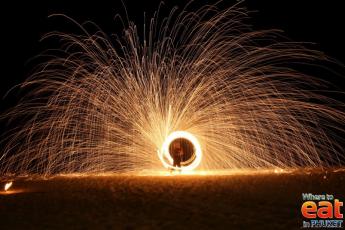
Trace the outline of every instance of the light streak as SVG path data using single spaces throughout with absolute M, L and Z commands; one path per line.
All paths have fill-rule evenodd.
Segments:
M 5 143 L 0 158 L 0 174 L 28 175 L 35 173 L 46 175 L 82 173 L 138 172 L 145 170 L 160 170 L 162 166 L 171 167 L 171 158 L 167 152 L 167 145 L 180 129 L 193 142 L 197 150 L 197 159 L 184 170 L 211 170 L 246 169 L 315 167 L 334 166 L 344 162 L 344 149 L 342 145 L 344 131 L 342 127 L 345 121 L 344 104 L 320 93 L 325 82 L 300 71 L 294 67 L 313 64 L 315 60 L 327 62 L 327 58 L 320 52 L 306 48 L 300 43 L 284 39 L 276 30 L 255 31 L 242 22 L 247 18 L 247 11 L 238 5 L 220 11 L 214 5 L 190 12 L 187 7 L 179 13 L 175 9 L 164 19 L 155 15 L 146 27 L 151 29 L 141 36 L 134 23 L 130 22 L 116 38 L 111 38 L 89 24 L 77 25 L 84 31 L 80 34 L 68 34 L 60 32 L 49 33 L 45 38 L 59 40 L 62 46 L 48 53 L 52 58 L 38 67 L 36 72 L 19 86 L 27 92 L 18 105 L 2 116 L 17 125 L 1 140 Z

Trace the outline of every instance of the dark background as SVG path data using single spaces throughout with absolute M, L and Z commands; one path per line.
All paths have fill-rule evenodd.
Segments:
M 75 25 L 63 18 L 48 18 L 49 15 L 57 13 L 65 14 L 79 22 L 92 21 L 108 34 L 119 33 L 121 28 L 114 18 L 117 12 L 124 16 L 124 8 L 120 0 L 75 1 L 57 0 L 50 1 L 20 2 L 2 3 L 0 16 L 1 42 L 1 67 L 0 90 L 1 103 L 0 112 L 15 104 L 20 95 L 15 91 L 4 99 L 2 98 L 8 90 L 28 77 L 37 63 L 29 60 L 48 48 L 52 48 L 50 42 L 39 42 L 40 38 L 45 34 L 54 30 L 69 32 L 78 32 Z M 268 29 L 275 28 L 285 30 L 285 35 L 295 41 L 312 42 L 312 48 L 322 51 L 341 62 L 345 64 L 345 35 L 344 30 L 345 15 L 342 1 L 324 1 L 290 0 L 271 1 L 265 0 L 248 0 L 241 3 L 251 11 L 256 11 L 251 14 L 251 23 L 255 29 Z M 160 0 L 141 1 L 129 0 L 123 0 L 127 8 L 129 18 L 139 25 L 143 25 L 144 11 L 150 17 L 158 7 Z M 327 75 L 322 77 L 339 87 L 340 91 L 345 91 L 345 77 Z M 175 5 L 182 7 L 189 1 L 175 0 L 166 0 L 164 9 L 168 12 Z M 198 0 L 193 3 L 191 8 L 197 8 L 203 5 L 213 3 L 217 1 Z M 224 1 L 221 5 L 225 7 L 230 6 L 238 1 Z M 344 101 L 340 93 L 336 99 Z

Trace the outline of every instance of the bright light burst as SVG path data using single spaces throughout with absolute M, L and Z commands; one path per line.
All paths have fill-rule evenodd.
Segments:
M 50 61 L 43 63 L 33 75 L 20 86 L 28 92 L 18 105 L 5 114 L 5 118 L 21 124 L 7 134 L 5 147 L 0 157 L 0 174 L 14 173 L 18 174 L 37 173 L 48 175 L 59 173 L 89 173 L 138 171 L 152 169 L 162 169 L 163 165 L 171 164 L 171 158 L 167 153 L 167 144 L 176 131 L 182 131 L 195 144 L 198 157 L 188 169 L 214 170 L 275 167 L 282 168 L 305 166 L 311 167 L 337 165 L 343 161 L 342 146 L 334 138 L 336 128 L 341 130 L 345 117 L 342 103 L 316 92 L 323 84 L 319 79 L 300 73 L 301 66 L 311 64 L 316 60 L 327 60 L 320 52 L 304 48 L 302 44 L 289 41 L 274 30 L 256 31 L 244 23 L 248 16 L 246 10 L 237 5 L 225 10 L 219 10 L 216 5 L 203 7 L 195 12 L 189 12 L 187 5 L 180 13 L 174 8 L 164 20 L 158 11 L 141 35 L 133 21 L 124 26 L 123 33 L 111 38 L 98 29 L 93 34 L 94 24 L 88 23 L 81 26 L 82 34 L 49 33 L 46 37 L 62 44 L 58 50 L 47 51 Z
M 158 155 L 162 162 L 164 166 L 164 167 L 174 169 L 180 169 L 184 171 L 190 171 L 195 169 L 201 162 L 202 156 L 202 152 L 201 147 L 196 137 L 195 137 L 191 134 L 185 131 L 175 131 L 170 134 L 165 140 L 160 151 L 158 151 Z M 191 142 L 193 146 L 195 149 L 194 151 L 195 159 L 192 159 L 192 163 L 185 166 L 182 165 L 181 168 L 173 167 L 173 159 L 170 154 L 169 149 L 171 143 L 178 138 L 182 138 L 186 139 Z

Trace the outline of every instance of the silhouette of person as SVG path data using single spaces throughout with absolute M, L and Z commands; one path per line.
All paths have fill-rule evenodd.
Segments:
M 180 142 L 174 142 L 173 145 L 172 157 L 173 159 L 173 166 L 176 167 L 180 168 L 181 166 L 181 162 L 183 158 L 183 153 L 184 155 L 183 149 Z

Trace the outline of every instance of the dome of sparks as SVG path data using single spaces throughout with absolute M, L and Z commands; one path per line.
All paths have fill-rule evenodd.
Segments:
M 146 170 L 176 169 L 186 171 L 197 169 L 210 170 L 316 167 L 333 167 L 345 162 L 343 141 L 345 136 L 343 126 L 345 118 L 344 103 L 331 98 L 322 93 L 324 81 L 312 75 L 317 69 L 307 73 L 311 66 L 316 68 L 319 61 L 330 62 L 322 52 L 310 49 L 300 42 L 293 42 L 275 30 L 255 30 L 248 23 L 248 10 L 237 5 L 223 10 L 214 5 L 208 5 L 192 11 L 186 6 L 183 10 L 173 9 L 165 17 L 157 12 L 144 25 L 147 29 L 142 35 L 134 21 L 120 24 L 124 27 L 113 36 L 109 36 L 93 23 L 77 24 L 78 32 L 74 34 L 56 31 L 47 34 L 44 38 L 56 45 L 47 51 L 32 75 L 18 87 L 24 94 L 19 103 L 0 117 L 14 125 L 0 141 L 4 146 L 0 155 L 0 175 L 14 174 L 18 175 L 37 174 L 50 175 L 75 173 L 134 172 L 139 173 Z

